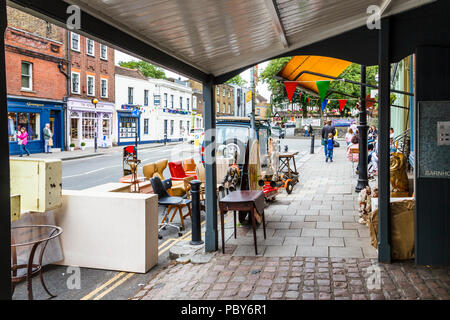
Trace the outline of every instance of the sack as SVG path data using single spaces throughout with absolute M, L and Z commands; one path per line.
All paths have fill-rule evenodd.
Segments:
M 324 146 L 325 144 L 325 139 L 322 139 L 321 141 L 321 145 Z
M 52 147 L 53 145 L 53 140 L 54 139 L 50 138 L 49 137 L 48 146 Z
M 334 147 L 340 147 L 340 145 L 335 139 L 334 142 Z

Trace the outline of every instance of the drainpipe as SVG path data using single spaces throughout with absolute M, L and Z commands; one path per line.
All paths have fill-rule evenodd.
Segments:
M 62 63 L 60 62 L 58 66 L 59 67 L 59 71 L 65 75 L 66 79 L 66 94 L 64 98 L 63 99 L 64 102 L 63 107 L 63 128 L 65 129 L 63 133 L 63 143 L 62 150 L 68 150 L 67 131 L 67 103 L 70 93 L 70 76 L 71 72 L 70 47 L 70 38 L 69 31 L 65 30 L 66 36 L 66 52 L 67 70 L 68 71 L 64 72 Z

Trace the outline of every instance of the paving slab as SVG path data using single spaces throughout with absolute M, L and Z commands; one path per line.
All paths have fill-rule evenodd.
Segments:
M 296 256 L 299 257 L 328 257 L 329 254 L 327 246 L 304 246 L 300 245 L 297 247 Z
M 297 246 L 295 245 L 278 245 L 276 246 L 267 246 L 265 251 L 264 254 L 265 257 L 294 257 L 296 252 Z

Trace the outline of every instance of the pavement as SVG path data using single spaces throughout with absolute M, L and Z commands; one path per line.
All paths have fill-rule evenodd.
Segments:
M 358 224 L 357 194 L 353 192 L 357 179 L 353 172 L 351 163 L 347 161 L 344 148 L 335 148 L 334 163 L 325 163 L 323 148 L 316 148 L 316 153 L 312 155 L 303 154 L 299 162 L 300 180 L 291 195 L 280 193 L 276 201 L 265 209 L 267 239 L 263 239 L 261 225 L 257 231 L 259 256 L 255 256 L 252 233 L 248 227 L 239 226 L 236 240 L 232 235 L 233 231 L 232 218 L 229 213 L 226 218 L 225 231 L 226 245 L 224 254 L 219 251 L 205 264 L 184 263 L 172 263 L 160 271 L 130 299 L 136 300 L 198 299 L 227 300 L 244 299 L 255 300 L 278 299 L 325 300 L 450 299 L 450 269 L 415 265 L 412 260 L 387 264 L 377 263 L 377 251 L 371 246 L 367 226 Z

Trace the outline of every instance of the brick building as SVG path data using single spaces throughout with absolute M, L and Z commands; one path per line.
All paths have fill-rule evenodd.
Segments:
M 8 129 L 10 145 L 10 154 L 19 154 L 19 147 L 15 133 L 20 127 L 25 126 L 29 135 L 28 149 L 33 153 L 43 152 L 44 146 L 42 130 L 48 122 L 54 134 L 54 148 L 63 148 L 64 144 L 64 100 L 67 93 L 67 70 L 65 30 L 21 11 L 8 7 L 8 27 L 5 33 L 5 44 L 7 87 L 8 99 L 7 103 L 8 111 Z
M 115 71 L 114 50 L 93 40 L 77 34 L 73 32 L 68 32 L 69 41 L 70 81 L 70 95 L 67 101 L 67 140 L 69 145 L 74 143 L 75 147 L 80 147 L 83 141 L 88 148 L 94 146 L 96 134 L 99 147 L 108 147 L 112 145 L 112 131 L 113 125 L 112 121 L 115 108 Z M 95 106 L 92 102 L 93 97 L 98 99 L 99 103 Z
M 193 92 L 192 95 L 192 114 L 193 112 L 192 128 L 203 128 L 204 110 L 203 89 L 203 85 L 200 83 L 193 80 L 189 80 L 190 87 L 191 87 Z
M 226 84 L 222 84 L 215 86 L 215 96 L 216 108 L 216 112 L 218 116 L 234 116 L 234 88 L 230 85 Z

